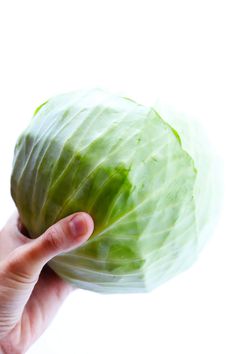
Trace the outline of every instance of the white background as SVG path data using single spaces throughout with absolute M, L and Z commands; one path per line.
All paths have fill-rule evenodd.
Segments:
M 197 118 L 203 122 L 213 143 L 224 161 L 225 179 L 225 199 L 221 218 L 215 233 L 197 262 L 191 269 L 165 284 L 151 294 L 139 295 L 106 296 L 78 290 L 67 299 L 49 329 L 31 348 L 28 353 L 58 354 L 62 353 L 103 354 L 155 353 L 166 354 L 204 354 L 219 353 L 232 354 L 236 352 L 236 298 L 235 283 L 236 263 L 235 220 L 236 144 L 235 129 L 236 59 L 235 36 L 236 31 L 234 1 L 177 1 L 137 1 L 103 1 L 75 1 L 69 0 L 13 1 L 0 1 L 0 174 L 0 227 L 15 207 L 10 197 L 9 182 L 14 145 L 17 137 L 28 123 L 35 108 L 52 95 L 84 87 L 101 87 L 127 94 L 131 97 L 145 103 L 152 103 L 158 100 L 160 107 L 171 106 L 174 111 Z M 161 113 L 165 115 L 165 107 Z

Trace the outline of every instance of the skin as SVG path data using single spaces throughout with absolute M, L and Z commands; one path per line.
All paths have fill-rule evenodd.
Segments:
M 80 212 L 67 217 L 52 226 L 42 235 L 36 239 L 32 240 L 23 234 L 23 229 L 19 221 L 18 215 L 14 214 L 1 231 L 0 234 L 0 354 L 23 354 L 45 330 L 55 315 L 61 304 L 73 289 L 72 286 L 61 279 L 46 265 L 48 261 L 58 254 L 72 249 L 81 245 L 89 238 L 93 231 L 94 226 L 92 218 L 86 213 Z

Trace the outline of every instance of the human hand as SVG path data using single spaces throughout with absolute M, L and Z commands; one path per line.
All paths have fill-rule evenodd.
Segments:
M 81 245 L 89 238 L 93 231 L 93 220 L 88 214 L 82 212 L 66 217 L 51 227 L 42 235 L 38 238 L 33 240 L 23 235 L 20 230 L 17 214 L 12 217 L 0 233 L 0 354 L 23 354 L 29 347 L 44 331 L 57 311 L 63 301 L 73 288 L 70 284 L 58 277 L 46 264 L 52 258 L 58 254 L 64 252 Z

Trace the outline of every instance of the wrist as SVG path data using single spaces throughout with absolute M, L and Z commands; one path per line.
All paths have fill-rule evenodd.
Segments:
M 23 354 L 26 352 L 24 351 L 19 348 L 14 347 L 13 344 L 6 339 L 6 340 L 1 341 L 0 344 L 0 354 Z

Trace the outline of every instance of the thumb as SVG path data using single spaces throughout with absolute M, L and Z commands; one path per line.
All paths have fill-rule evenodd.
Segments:
M 15 249 L 6 260 L 6 264 L 9 276 L 11 275 L 16 279 L 13 279 L 22 283 L 32 283 L 36 282 L 43 267 L 47 262 L 61 252 L 65 252 L 80 246 L 89 238 L 93 231 L 94 224 L 92 219 L 89 214 L 82 212 L 78 212 L 61 220 L 49 228 L 46 232 L 36 239 L 32 240 L 28 243 Z

